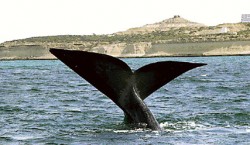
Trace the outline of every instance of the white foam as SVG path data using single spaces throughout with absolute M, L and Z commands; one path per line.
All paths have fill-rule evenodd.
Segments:
M 250 133 L 250 128 L 247 128 L 246 131 L 246 133 Z
M 138 128 L 140 129 L 130 130 L 114 130 L 115 133 L 132 133 L 143 132 L 145 130 Z
M 166 122 L 160 123 L 160 127 L 164 129 L 166 131 L 172 131 L 176 132 L 182 130 L 198 130 L 208 128 L 204 125 L 200 124 L 198 124 L 194 121 L 188 121 L 186 122 L 178 122 L 172 123 Z
M 203 74 L 200 76 L 205 77 L 207 76 L 207 74 Z
M 68 111 L 77 112 L 81 112 L 81 109 L 79 108 L 70 107 L 65 109 Z
M 21 141 L 26 140 L 36 139 L 40 137 L 38 137 L 29 135 L 16 135 L 18 136 L 13 136 L 11 137 L 12 139 Z

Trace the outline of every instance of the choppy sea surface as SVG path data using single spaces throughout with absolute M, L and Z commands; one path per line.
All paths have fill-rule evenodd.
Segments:
M 250 56 L 233 56 L 231 57 L 196 57 L 138 58 L 122 59 L 134 70 L 146 64 L 158 61 L 182 61 L 206 63 L 209 65 L 194 69 L 180 76 L 155 92 L 145 100 L 154 115 L 164 130 L 160 132 L 142 129 L 134 129 L 123 124 L 123 112 L 109 99 L 58 60 L 50 60 L 0 61 L 0 144 L 71 144 L 75 145 L 82 144 L 246 144 L 250 144 Z

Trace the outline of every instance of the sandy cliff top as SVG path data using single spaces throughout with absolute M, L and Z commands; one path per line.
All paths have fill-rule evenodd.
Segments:
M 197 27 L 197 28 L 201 27 L 205 27 L 205 25 L 199 23 L 193 22 L 192 22 L 177 15 L 172 18 L 167 19 L 160 22 L 155 23 L 151 24 L 148 24 L 141 27 L 131 28 L 126 31 L 115 33 L 118 34 L 142 34 L 149 33 L 155 31 L 169 31 L 171 29 L 178 29 L 182 27 L 186 27 L 190 28 Z

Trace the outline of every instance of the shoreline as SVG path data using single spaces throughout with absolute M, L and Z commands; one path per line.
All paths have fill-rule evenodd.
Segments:
M 116 43 L 105 45 L 100 45 L 90 48 L 78 48 L 70 49 L 67 47 L 53 47 L 58 49 L 79 50 L 92 52 L 104 54 L 119 58 L 140 58 L 163 57 L 204 57 L 227 56 L 250 56 L 250 41 L 223 41 L 221 42 L 206 42 L 184 43 L 153 43 L 149 42 L 129 43 Z M 0 47 L 0 60 L 55 60 L 56 58 L 49 51 L 49 47 L 44 47 L 41 45 L 17 45 L 13 46 L 5 47 Z
M 207 58 L 216 57 L 237 57 L 250 56 L 250 54 L 238 54 L 236 55 L 185 55 L 187 56 L 182 55 L 164 56 L 152 56 L 148 57 L 146 56 L 142 57 L 144 56 L 140 57 L 117 57 L 115 58 L 126 59 L 141 58 L 162 58 L 166 57 L 167 58 L 172 58 L 170 57 L 176 58 L 181 57 L 179 58 L 187 57 L 191 57 L 189 58 L 194 57 L 194 58 L 197 57 L 202 57 L 206 58 L 207 56 Z M 56 58 L 38 58 L 40 59 L 32 58 L 28 58 L 24 59 L 20 58 L 20 59 L 18 58 L 14 59 L 16 58 L 12 59 L 1 59 L 0 57 L 0 61 L 24 61 L 28 60 L 26 61 L 32 60 L 36 61 L 37 59 L 37 61 L 48 60 L 60 60 Z

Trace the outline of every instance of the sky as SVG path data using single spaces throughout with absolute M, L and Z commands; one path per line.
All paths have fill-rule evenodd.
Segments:
M 144 26 L 142 25 L 158 22 L 172 17 L 175 15 L 179 15 L 184 18 L 194 22 L 198 22 L 210 26 L 212 26 L 223 23 L 236 23 L 241 21 L 241 14 L 250 14 L 250 0 L 0 0 L 0 43 L 13 40 L 39 36 L 66 35 L 79 35 L 102 34 L 111 34 L 120 31 L 124 31 L 130 28 Z

